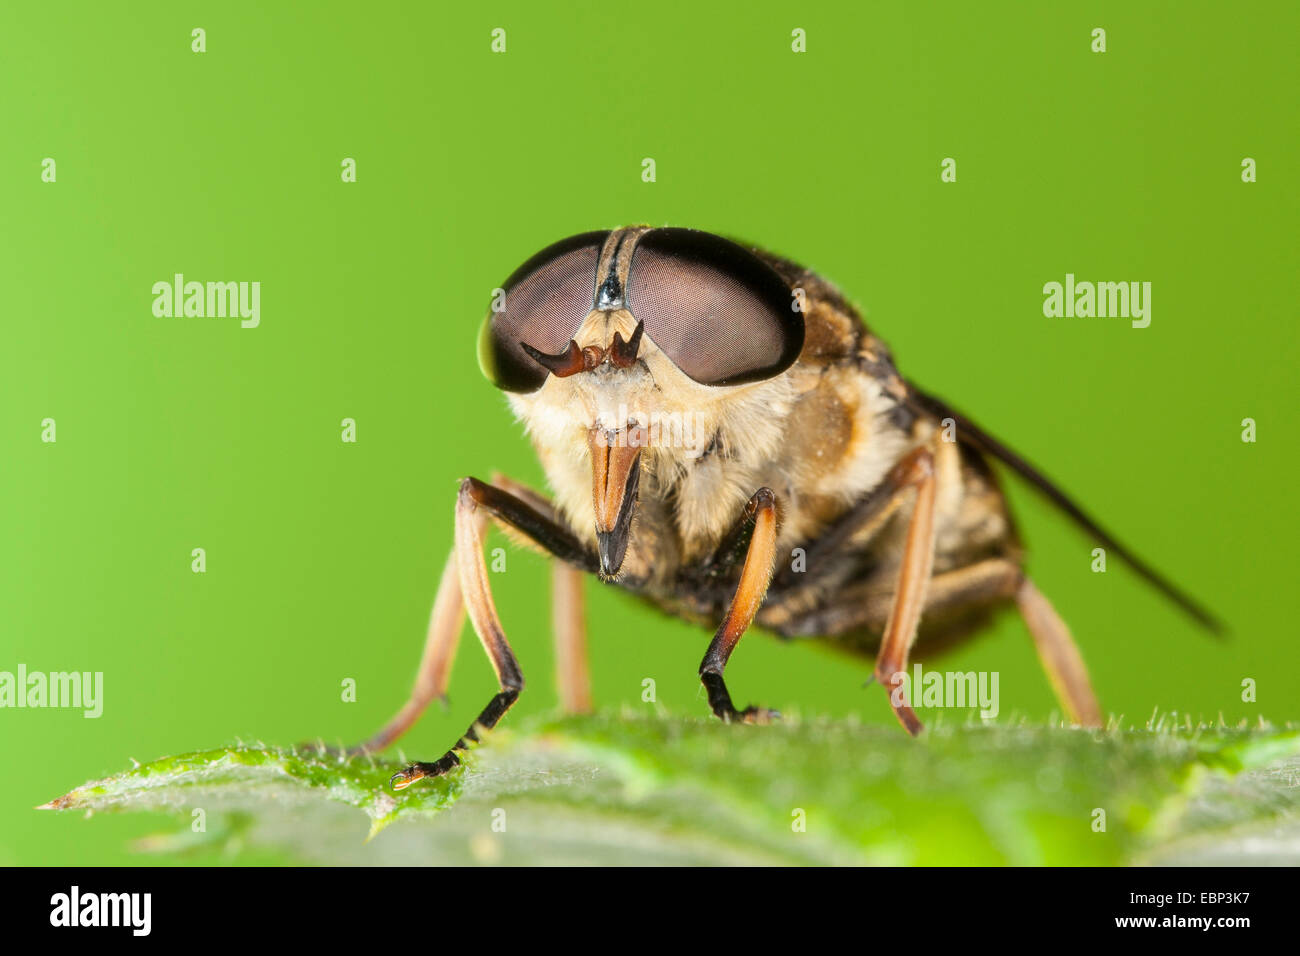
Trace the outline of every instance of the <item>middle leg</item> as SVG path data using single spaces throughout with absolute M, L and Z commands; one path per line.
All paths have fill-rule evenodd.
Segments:
M 888 690 L 891 707 L 902 726 L 914 737 L 924 728 L 905 696 L 904 685 L 909 652 L 916 636 L 933 566 L 935 539 L 936 474 L 933 451 L 923 446 L 906 456 L 891 473 L 890 481 L 902 494 L 911 488 L 916 489 L 912 512 L 908 525 L 896 593 L 879 649 L 874 676 Z

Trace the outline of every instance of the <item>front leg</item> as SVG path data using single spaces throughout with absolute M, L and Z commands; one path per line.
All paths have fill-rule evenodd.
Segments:
M 775 712 L 751 706 L 742 711 L 736 710 L 724 681 L 723 672 L 730 656 L 740 638 L 753 620 L 765 597 L 775 566 L 776 520 L 775 496 L 769 488 L 759 488 L 747 504 L 737 532 L 742 534 L 748 524 L 753 526 L 740 579 L 730 606 L 703 659 L 699 673 L 714 714 L 726 722 L 765 723 L 778 716 Z
M 466 479 L 476 504 L 475 519 L 481 539 L 489 517 L 515 541 L 553 558 L 556 577 L 596 571 L 596 558 L 565 527 L 547 498 L 498 473 L 489 486 L 474 479 Z M 448 681 L 465 616 L 456 550 L 453 546 L 443 571 L 428 628 L 423 655 L 408 699 L 394 717 L 366 741 L 343 751 L 351 755 L 382 751 L 408 731 L 434 699 L 445 700 Z M 569 664 L 561 699 L 564 708 L 579 712 L 591 696 L 586 686 L 585 651 L 581 626 L 580 589 L 577 598 L 565 599 L 565 627 L 556 631 L 557 656 Z M 556 602 L 569 596 L 560 594 L 557 584 Z
M 394 775 L 390 782 L 394 789 L 401 790 L 422 778 L 444 774 L 461 763 L 459 754 L 479 740 L 480 730 L 493 728 L 515 702 L 524 686 L 523 677 L 503 630 L 489 588 L 483 549 L 483 510 L 546 547 L 555 557 L 589 567 L 593 559 L 571 535 L 535 506 L 503 489 L 467 477 L 461 482 L 456 505 L 454 557 L 460 590 L 468 616 L 495 670 L 500 689 L 453 747 L 437 761 L 416 763 Z

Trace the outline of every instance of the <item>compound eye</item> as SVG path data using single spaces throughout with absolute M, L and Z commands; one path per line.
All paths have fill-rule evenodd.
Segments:
M 589 232 L 560 241 L 539 252 L 517 269 L 502 287 L 505 293 L 498 311 L 490 312 L 479 333 L 478 352 L 480 366 L 487 378 L 499 389 L 515 392 L 531 392 L 541 387 L 549 373 L 521 348 L 522 341 L 547 354 L 563 353 L 581 324 L 593 308 L 599 254 L 608 232 Z
M 680 228 L 661 228 L 644 234 L 636 247 L 627 286 L 628 306 L 634 317 L 645 323 L 645 332 L 687 376 L 704 385 L 734 385 L 774 377 L 794 363 L 805 340 L 802 314 L 793 309 L 791 290 L 772 268 L 738 244 L 708 233 Z

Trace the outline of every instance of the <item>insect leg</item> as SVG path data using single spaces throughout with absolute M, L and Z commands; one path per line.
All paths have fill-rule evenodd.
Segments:
M 461 483 L 456 505 L 454 550 L 461 591 L 471 622 L 496 672 L 500 689 L 453 747 L 437 761 L 416 763 L 394 775 L 390 785 L 400 790 L 420 779 L 445 773 L 461 763 L 458 751 L 463 751 L 479 739 L 480 729 L 492 729 L 518 697 L 523 687 L 523 677 L 503 631 L 489 588 L 483 550 L 483 523 L 480 518 L 480 508 L 540 544 L 557 557 L 574 558 L 589 567 L 595 560 L 569 532 L 519 498 L 473 478 L 465 478 Z
M 559 559 L 552 559 L 552 620 L 556 661 L 556 683 L 561 709 L 569 713 L 589 713 L 592 709 L 581 572 L 571 564 Z M 551 502 L 533 490 L 498 473 L 493 476 L 492 484 L 517 498 L 557 525 L 559 520 Z M 587 565 L 586 570 L 594 570 L 594 565 Z
M 902 699 L 901 684 L 905 676 L 909 651 L 916 635 L 933 564 L 935 540 L 936 481 L 933 452 L 923 447 L 911 453 L 902 460 L 891 475 L 891 480 L 901 487 L 915 487 L 916 493 L 907 532 L 896 594 L 877 657 L 875 676 L 889 692 L 891 705 L 902 726 L 915 737 L 923 727 L 908 703 Z
M 1025 577 L 1016 592 L 1017 602 L 1022 616 L 1032 636 L 1043 666 L 1062 706 L 1073 723 L 1095 728 L 1102 725 L 1101 712 L 1083 660 L 1067 626 L 1044 595 Z
M 390 782 L 394 789 L 403 789 L 423 777 L 442 775 L 461 763 L 458 753 L 479 740 L 479 727 L 491 729 L 509 709 L 523 689 L 523 677 L 502 629 L 489 589 L 483 551 L 483 530 L 478 511 L 484 494 L 490 487 L 468 477 L 461 482 L 456 506 L 454 551 L 461 589 L 471 621 L 496 672 L 500 690 L 483 709 L 477 719 L 447 753 L 437 761 L 416 763 L 394 775 Z
M 752 522 L 754 527 L 737 587 L 732 602 L 703 659 L 699 672 L 713 712 L 725 722 L 740 721 L 762 724 L 775 716 L 773 712 L 750 706 L 742 712 L 735 709 L 723 678 L 725 666 L 738 641 L 752 621 L 766 594 L 775 566 L 776 519 L 775 496 L 767 487 L 758 490 L 747 503 L 741 523 Z
M 941 573 L 933 574 L 927 587 L 922 619 L 927 623 L 941 623 L 945 614 L 983 605 L 993 607 L 1012 597 L 1024 576 L 1018 564 L 1004 558 L 989 558 Z M 864 603 L 867 610 L 867 619 L 875 630 L 882 633 L 887 624 L 894 597 L 893 592 L 868 592 Z M 938 645 L 926 643 L 927 652 L 938 649 Z
M 444 568 L 433 607 L 424 650 L 409 697 L 398 713 L 367 741 L 346 749 L 349 754 L 381 751 L 412 727 L 433 699 L 444 699 L 451 669 L 465 618 L 456 553 L 453 549 Z M 493 494 L 475 518 L 481 539 L 489 515 L 506 530 L 530 529 L 525 541 L 544 553 L 570 556 L 583 553 L 582 545 L 560 524 L 550 504 L 542 495 L 497 473 L 493 478 Z M 594 568 L 594 556 L 586 556 L 583 567 Z M 558 558 L 555 568 L 568 568 Z M 585 671 L 585 658 L 575 665 Z M 489 487 L 475 482 L 480 490 Z
M 591 713 L 592 701 L 587 656 L 582 573 L 561 561 L 554 561 L 552 569 L 552 615 L 556 660 L 556 679 L 561 708 L 568 713 Z

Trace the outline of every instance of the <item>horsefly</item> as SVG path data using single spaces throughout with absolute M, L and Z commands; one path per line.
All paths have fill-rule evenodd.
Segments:
M 1065 624 L 1024 572 L 1022 547 L 990 460 L 997 460 L 1027 481 L 1163 594 L 1211 631 L 1220 629 L 1213 617 L 1104 531 L 1035 468 L 964 416 L 899 376 L 887 348 L 831 284 L 789 261 L 708 233 L 680 228 L 637 227 L 575 235 L 537 253 L 514 272 L 498 292 L 478 338 L 479 364 L 525 426 L 555 496 L 553 501 L 507 478 L 461 480 L 455 508 L 454 547 L 437 593 L 423 657 L 410 699 L 387 725 L 353 752 L 382 750 L 410 727 L 433 698 L 442 697 L 466 611 L 495 669 L 500 689 L 467 731 L 438 761 L 412 764 L 391 779 L 396 790 L 459 765 L 461 753 L 502 718 L 525 683 L 488 590 L 483 535 L 490 518 L 512 538 L 553 558 L 553 614 L 562 705 L 575 712 L 589 709 L 580 575 L 590 572 L 674 615 L 717 627 L 698 671 L 714 715 L 727 722 L 765 723 L 777 715 L 757 706 L 736 709 L 723 678 L 727 661 L 751 623 L 785 637 L 819 637 L 875 659 L 874 676 L 889 692 L 891 708 L 909 734 L 923 729 L 909 702 L 899 693 L 914 643 L 933 651 L 967 636 L 1002 606 L 1017 605 L 1065 714 L 1075 724 L 1098 727 L 1102 718 L 1083 660 Z

